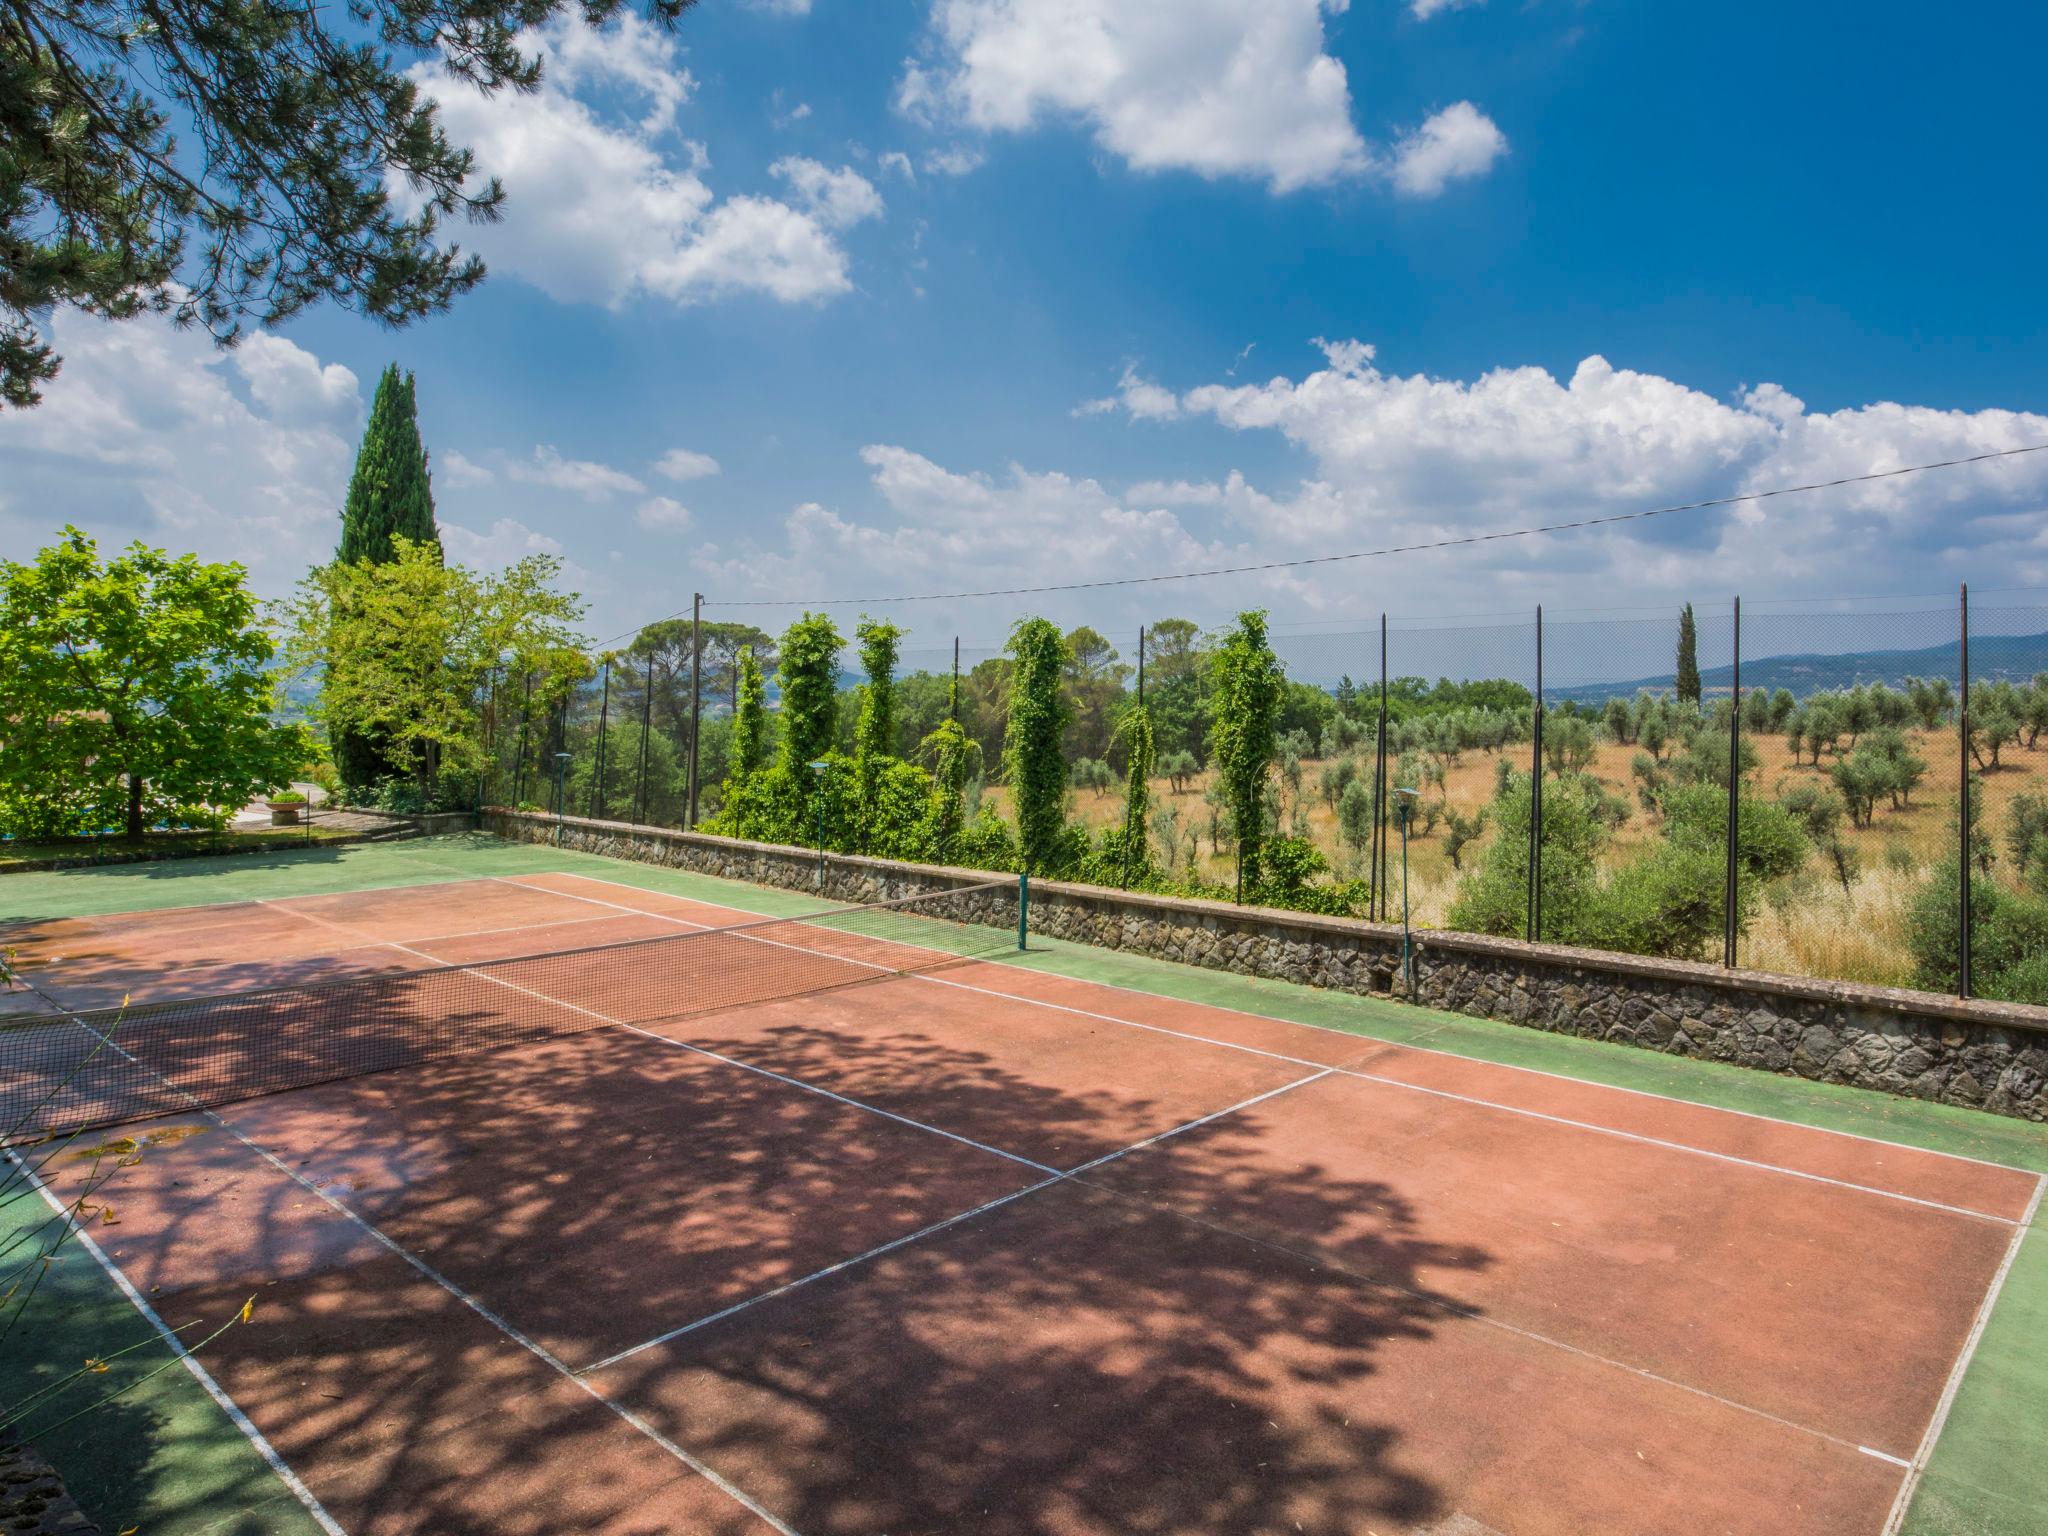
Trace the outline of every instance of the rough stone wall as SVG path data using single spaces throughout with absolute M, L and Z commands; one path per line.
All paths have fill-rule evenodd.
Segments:
M 2032 1119 L 2048 1121 L 2048 1009 L 1435 931 L 1414 935 L 1415 1002 L 1442 1010 Z M 1036 881 L 1031 886 L 1032 932 L 1207 968 L 1362 994 L 1405 996 L 1398 926 Z M 484 829 L 515 840 L 541 842 L 759 884 L 821 893 L 834 900 L 878 900 L 987 881 L 987 874 L 828 854 L 822 876 L 816 853 L 692 833 L 495 810 L 484 813 Z
M 22 1444 L 0 1445 L 0 1532 L 7 1536 L 98 1536 L 99 1527 L 88 1520 L 69 1496 L 59 1476 L 35 1450 Z

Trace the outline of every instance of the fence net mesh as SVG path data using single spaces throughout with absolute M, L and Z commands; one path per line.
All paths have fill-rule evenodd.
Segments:
M 1008 879 L 881 902 L 618 943 L 239 993 L 77 1013 L 37 1015 L 0 1022 L 0 1132 L 19 1141 L 232 1103 L 279 1092 L 619 1025 L 648 1025 L 817 993 L 941 967 L 1015 947 L 1019 884 Z

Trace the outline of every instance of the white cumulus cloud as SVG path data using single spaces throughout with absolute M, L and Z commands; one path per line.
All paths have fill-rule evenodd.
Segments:
M 719 198 L 708 181 L 709 156 L 704 146 L 679 138 L 676 124 L 695 87 L 674 37 L 629 13 L 598 30 L 570 12 L 520 40 L 544 59 L 543 84 L 534 95 L 506 91 L 488 98 L 422 63 L 411 74 L 435 98 L 450 137 L 475 149 L 481 173 L 500 176 L 508 193 L 502 221 L 467 230 L 464 241 L 497 270 L 517 275 L 559 300 L 617 305 L 641 293 L 685 305 L 752 291 L 789 303 L 818 301 L 850 290 L 849 259 L 837 236 L 850 224 L 881 213 L 879 196 L 862 197 L 843 171 L 796 178 L 800 206 L 754 193 Z M 396 183 L 391 193 L 402 207 L 417 207 L 418 194 Z
M 678 447 L 668 450 L 655 463 L 656 472 L 671 480 L 688 481 L 717 475 L 722 471 L 719 462 L 710 455 Z
M 595 461 L 564 459 L 552 445 L 537 445 L 530 461 L 515 462 L 508 467 L 508 475 L 514 480 L 570 493 L 592 502 L 609 501 L 614 495 L 645 492 L 645 485 L 632 475 Z
M 641 528 L 650 530 L 677 531 L 686 529 L 691 525 L 692 517 L 688 509 L 671 498 L 664 496 L 656 496 L 644 501 L 636 511 L 635 520 Z
M 1484 175 L 1508 149 L 1506 137 L 1495 123 L 1471 103 L 1460 101 L 1433 114 L 1414 130 L 1402 136 L 1394 146 L 1390 173 L 1394 186 L 1404 194 L 1421 197 L 1436 197 L 1450 182 Z
M 1370 163 L 1369 149 L 1354 124 L 1346 69 L 1326 48 L 1324 16 L 1345 9 L 1346 0 L 1173 0 L 934 0 L 928 53 L 907 63 L 895 93 L 898 110 L 925 124 L 957 123 L 981 131 L 1019 132 L 1056 119 L 1083 124 L 1102 147 L 1138 170 L 1189 170 L 1205 176 L 1258 178 L 1281 192 L 1361 173 Z

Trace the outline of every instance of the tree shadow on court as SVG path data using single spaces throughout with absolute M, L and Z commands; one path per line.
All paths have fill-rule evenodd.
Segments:
M 150 1162 L 126 1191 L 120 1260 L 143 1291 L 184 1317 L 222 1319 L 255 1292 L 257 1318 L 208 1352 L 219 1380 L 351 1532 L 764 1532 L 766 1526 L 494 1326 L 494 1316 L 576 1369 L 980 1206 L 993 1208 L 591 1374 L 597 1387 L 803 1532 L 1351 1533 L 1426 1528 L 1452 1512 L 1391 1410 L 1443 1329 L 1466 1327 L 1432 1297 L 1428 1274 L 1484 1267 L 1485 1252 L 1428 1241 L 1399 1187 L 1315 1167 L 1238 1170 L 1175 1205 L 1070 1180 L 1018 1195 L 1044 1176 L 1016 1162 L 640 1034 L 609 1029 L 237 1105 L 223 1113 L 294 1172 L 343 1201 L 477 1302 L 470 1308 L 218 1129 Z M 998 1050 L 961 1049 L 908 1026 L 858 1033 L 797 1019 L 764 1032 L 709 1019 L 672 1032 L 760 1065 L 891 1100 L 887 1107 L 999 1148 L 1041 1145 L 1047 1133 L 1120 1145 L 1190 1117 L 1163 1104 L 1179 1053 L 1163 1040 L 1154 1084 L 1137 1090 L 1060 1088 Z M 1285 1096 L 1195 1131 L 1209 1160 L 1250 1146 Z M 1318 1235 L 1342 1231 L 1343 1251 L 1321 1252 Z

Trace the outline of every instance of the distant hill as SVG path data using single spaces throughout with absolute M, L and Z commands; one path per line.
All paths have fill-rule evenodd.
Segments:
M 1916 650 L 1869 651 L 1834 654 L 1806 653 L 1745 659 L 1742 670 L 1743 689 L 1787 689 L 1796 697 L 1879 682 L 1898 689 L 1909 676 L 1959 678 L 1959 644 L 1955 642 Z M 2003 680 L 2021 684 L 2048 668 L 2048 633 L 2041 634 L 1972 636 L 1970 660 L 1973 683 Z M 1639 691 L 1666 692 L 1676 686 L 1673 673 L 1630 680 L 1545 689 L 1547 700 L 1600 703 L 1613 696 L 1632 697 Z M 1732 682 L 1731 667 L 1702 668 L 1703 692 L 1708 695 L 1729 693 Z

